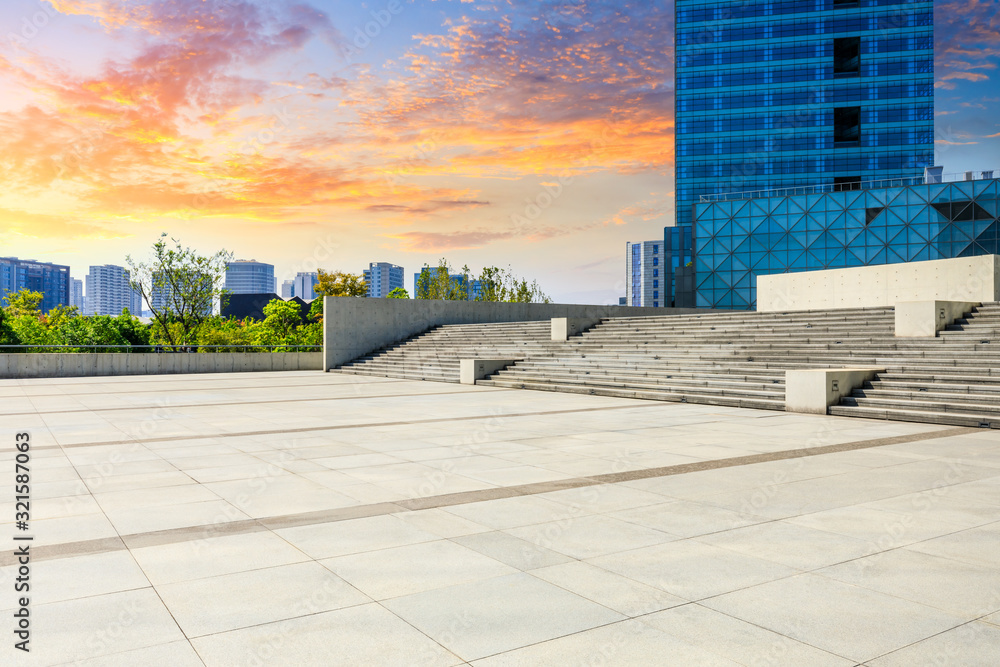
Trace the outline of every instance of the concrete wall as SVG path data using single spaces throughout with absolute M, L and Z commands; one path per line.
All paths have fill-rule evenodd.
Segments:
M 550 320 L 556 317 L 589 318 L 646 316 L 709 312 L 705 310 L 691 309 L 560 304 L 508 303 L 405 299 L 385 299 L 334 297 L 324 297 L 324 370 L 335 368 L 367 353 L 398 342 L 442 324 L 456 324 Z
M 0 354 L 0 378 L 31 378 L 161 374 L 242 372 L 309 370 L 320 370 L 322 366 L 322 352 L 303 353 L 116 353 L 40 353 Z
M 852 268 L 757 276 L 757 309 L 761 312 L 867 307 L 894 306 L 897 302 L 937 300 L 975 302 L 1000 301 L 1000 255 L 983 256 Z

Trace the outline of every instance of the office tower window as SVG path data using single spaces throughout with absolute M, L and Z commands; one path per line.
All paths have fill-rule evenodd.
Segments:
M 860 141 L 861 111 L 861 107 L 839 107 L 834 109 L 834 147 L 841 148 L 855 147 L 859 145 Z
M 834 40 L 834 74 L 836 78 L 842 78 L 860 75 L 860 62 L 861 46 L 859 37 L 843 37 Z

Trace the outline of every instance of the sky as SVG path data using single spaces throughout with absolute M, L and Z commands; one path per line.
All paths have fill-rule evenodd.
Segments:
M 162 231 L 208 255 L 224 247 L 237 257 L 274 263 L 279 281 L 318 268 L 358 273 L 374 260 L 404 265 L 410 290 L 414 271 L 445 256 L 453 266 L 506 266 L 541 285 L 558 303 L 615 303 L 625 292 L 625 242 L 660 239 L 673 210 L 673 3 L 662 0 L 372 0 L 364 3 L 329 0 L 3 0 L 0 11 L 0 254 L 71 265 L 73 277 L 83 278 L 90 264 L 124 264 L 127 254 L 142 261 Z M 936 6 L 936 151 L 945 173 L 1000 167 L 1000 0 L 942 0 Z

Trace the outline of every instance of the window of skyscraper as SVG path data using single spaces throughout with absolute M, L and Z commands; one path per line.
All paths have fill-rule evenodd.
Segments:
M 860 142 L 860 107 L 855 106 L 853 107 L 838 107 L 834 109 L 834 143 L 835 147 L 851 147 L 858 146 Z
M 845 37 L 834 39 L 834 77 L 840 78 L 860 75 L 860 37 Z

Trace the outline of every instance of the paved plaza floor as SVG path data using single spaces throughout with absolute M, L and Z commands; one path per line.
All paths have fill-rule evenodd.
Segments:
M 2 526 L 0 530 L 0 606 L 4 620 L 0 665 L 462 665 L 895 666 L 1000 664 L 1000 431 L 961 428 L 306 372 L 0 380 Z M 17 568 L 14 537 L 30 535 L 30 654 L 14 649 Z M 30 525 L 19 531 L 15 522 L 15 433 L 30 433 Z

